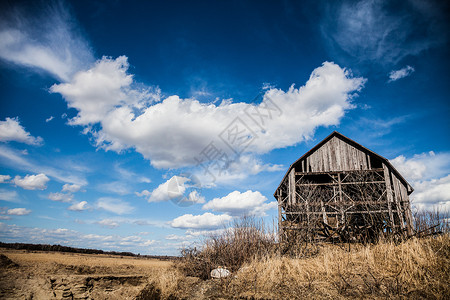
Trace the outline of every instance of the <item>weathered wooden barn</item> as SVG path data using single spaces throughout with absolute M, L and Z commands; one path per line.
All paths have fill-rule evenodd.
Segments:
M 377 239 L 381 235 L 387 235 L 391 234 L 404 236 L 412 234 L 413 227 L 409 196 L 414 191 L 411 186 L 391 164 L 388 160 L 343 135 L 335 131 L 327 137 L 291 165 L 274 194 L 278 202 L 279 235 L 281 242 L 302 239 L 308 241 L 326 240 L 333 241 L 364 241 Z

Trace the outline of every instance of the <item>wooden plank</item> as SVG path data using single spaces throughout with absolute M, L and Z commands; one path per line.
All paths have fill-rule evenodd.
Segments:
M 386 186 L 386 192 L 388 205 L 389 211 L 389 216 L 391 228 L 394 228 L 395 224 L 394 217 L 392 209 L 393 198 L 391 182 L 390 175 L 390 171 L 388 167 L 383 163 L 384 175 Z
M 278 239 L 280 243 L 283 235 L 282 222 L 282 197 L 280 189 L 278 192 Z
M 289 174 L 289 204 L 292 204 L 290 205 L 297 203 L 296 200 L 296 191 L 295 172 L 295 168 L 292 168 Z
M 405 229 L 405 224 L 401 207 L 400 200 L 401 202 L 401 197 L 399 185 L 401 184 L 397 177 L 394 175 L 396 174 L 392 174 L 392 178 L 394 187 L 394 199 L 397 210 L 398 217 L 400 221 L 400 225 L 401 229 Z
M 413 225 L 412 216 L 410 208 L 409 198 L 407 192 L 407 187 L 402 184 L 400 185 L 402 200 L 402 202 L 401 202 L 404 213 L 404 217 L 406 224 L 407 234 L 412 236 L 413 232 Z

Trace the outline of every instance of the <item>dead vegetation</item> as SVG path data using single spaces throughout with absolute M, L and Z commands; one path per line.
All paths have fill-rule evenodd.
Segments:
M 416 233 L 422 233 L 400 241 L 396 239 L 386 239 L 373 243 L 306 244 L 300 243 L 295 245 L 295 250 L 283 255 L 282 245 L 277 244 L 274 234 L 261 223 L 249 218 L 245 218 L 221 234 L 206 239 L 203 249 L 184 249 L 182 258 L 177 267 L 184 275 L 199 277 L 203 279 L 209 278 L 209 271 L 219 265 L 229 267 L 233 272 L 231 277 L 220 280 L 196 281 L 191 279 L 190 287 L 205 288 L 204 299 L 212 298 L 271 299 L 302 299 L 306 297 L 329 299 L 362 298 L 377 299 L 385 298 L 444 299 L 450 298 L 450 241 L 448 221 L 448 215 L 436 212 L 416 212 L 415 217 Z M 182 298 L 190 298 L 185 276 L 180 278 L 176 295 Z
M 347 243 L 329 244 L 297 243 L 290 254 L 283 254 L 282 245 L 278 244 L 273 230 L 265 226 L 263 222 L 252 218 L 244 218 L 220 234 L 205 239 L 203 249 L 185 249 L 183 257 L 177 263 L 148 259 L 103 255 L 93 255 L 66 253 L 30 252 L 23 250 L 0 249 L 0 299 L 228 299 L 303 299 L 307 297 L 314 299 L 343 299 L 354 298 L 365 299 L 400 298 L 417 299 L 450 299 L 450 240 L 447 214 L 432 212 L 415 213 L 417 232 L 423 232 L 404 241 L 382 240 L 377 243 Z M 209 278 L 210 271 L 219 265 L 228 267 L 232 273 L 230 277 L 214 280 Z
M 236 271 L 245 263 L 249 263 L 253 258 L 270 255 L 276 251 L 276 235 L 264 225 L 264 221 L 249 217 L 245 217 L 237 220 L 221 233 L 207 237 L 201 250 L 195 247 L 182 249 L 182 259 L 177 265 L 180 270 L 188 276 L 195 276 L 204 279 L 210 278 L 210 271 L 218 266 L 226 266 L 232 272 Z

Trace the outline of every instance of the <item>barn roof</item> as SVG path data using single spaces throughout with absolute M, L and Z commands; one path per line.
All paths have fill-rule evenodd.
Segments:
M 381 156 L 369 149 L 363 146 L 351 139 L 336 131 L 333 132 L 303 155 L 292 164 L 291 164 L 289 168 L 283 177 L 284 179 L 294 166 L 299 162 L 314 152 L 327 142 L 334 137 L 337 137 L 341 139 L 354 147 L 370 154 L 378 158 L 387 165 L 403 184 L 408 187 L 408 195 L 413 192 L 414 189 L 412 187 L 394 167 L 389 161 L 389 160 Z M 282 180 L 276 190 L 280 188 Z

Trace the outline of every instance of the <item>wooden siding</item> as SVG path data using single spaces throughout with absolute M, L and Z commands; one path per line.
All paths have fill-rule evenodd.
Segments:
M 349 144 L 335 136 L 315 151 L 296 164 L 295 169 L 300 172 L 320 172 L 341 171 L 362 170 L 366 170 L 370 169 L 370 159 L 366 153 Z

